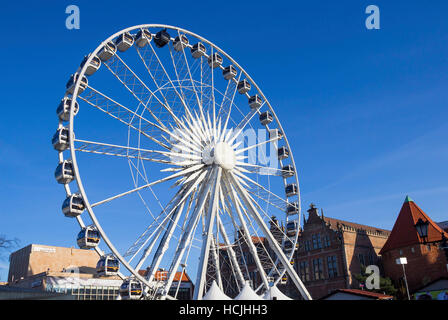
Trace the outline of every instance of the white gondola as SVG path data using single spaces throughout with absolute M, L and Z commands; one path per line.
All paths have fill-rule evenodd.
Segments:
M 120 295 L 123 300 L 140 300 L 143 294 L 143 286 L 141 282 L 135 279 L 131 278 L 126 278 L 128 279 L 125 279 L 120 287 L 119 292 Z
M 216 52 L 209 56 L 208 61 L 209 66 L 214 69 L 214 68 L 218 67 L 222 65 L 223 59 L 217 52 Z
M 281 284 L 283 285 L 287 284 L 287 279 L 288 279 L 287 275 L 285 275 L 281 278 L 280 283 Z
M 287 197 L 289 197 L 294 196 L 298 194 L 298 188 L 296 184 L 288 184 L 285 188 L 285 192 Z
M 53 136 L 52 141 L 53 146 L 55 150 L 59 151 L 63 151 L 69 148 L 69 142 L 70 144 L 69 137 L 69 129 L 64 127 L 60 127 Z
M 74 89 L 77 81 L 78 81 L 79 74 L 77 73 L 73 74 L 72 74 L 69 80 L 66 85 L 66 90 L 67 88 L 66 94 L 71 94 L 71 96 L 74 92 Z M 78 90 L 78 94 L 80 94 L 87 88 L 88 82 L 87 78 L 84 76 L 83 76 L 80 81 L 79 89 Z
M 63 184 L 67 184 L 74 180 L 74 172 L 73 165 L 71 160 L 65 160 L 61 162 L 60 162 L 56 169 L 54 174 L 56 179 L 58 183 Z
M 299 209 L 297 208 L 299 208 L 298 203 L 290 203 L 287 205 L 286 212 L 289 216 L 290 215 L 298 214 L 299 213 Z
M 262 98 L 256 94 L 255 95 L 250 97 L 248 100 L 249 105 L 251 109 L 258 109 L 262 104 Z
M 61 101 L 57 108 L 56 112 L 58 116 L 61 121 L 67 121 L 69 120 L 70 112 L 70 108 L 72 101 L 73 100 L 68 97 L 64 97 Z M 77 101 L 75 101 L 74 108 L 74 115 L 78 114 L 79 109 L 79 105 Z
M 237 75 L 237 71 L 235 67 L 233 65 L 229 65 L 229 66 L 224 68 L 223 73 L 224 78 L 227 80 L 229 80 L 233 78 Z
M 244 79 L 240 81 L 239 80 L 237 87 L 237 89 L 240 94 L 244 94 L 251 90 L 251 86 L 250 82 L 245 79 Z
M 85 73 L 87 76 L 91 76 L 92 75 L 100 68 L 101 64 L 101 60 L 98 56 L 94 56 L 90 62 L 86 69 Z M 83 68 L 85 64 L 90 56 L 90 53 L 87 57 L 86 55 L 80 65 L 80 68 Z
M 72 194 L 65 199 L 62 206 L 62 211 L 66 217 L 76 217 L 80 215 L 85 209 L 85 205 L 81 195 L 79 194 Z
M 289 236 L 295 236 L 297 232 L 298 226 L 298 221 L 294 220 L 290 221 L 286 224 L 286 234 Z
M 101 257 L 97 264 L 96 269 L 98 275 L 101 276 L 108 276 L 117 275 L 119 270 L 119 262 L 117 258 L 112 255 L 106 255 Z
M 185 49 L 189 43 L 189 42 L 188 38 L 184 35 L 183 34 L 181 35 L 176 37 L 173 43 L 173 49 L 179 52 Z
M 295 171 L 293 166 L 291 165 L 287 165 L 282 168 L 282 176 L 283 178 L 287 178 L 291 177 L 295 175 Z
M 141 29 L 136 33 L 135 40 L 135 44 L 140 48 L 142 48 L 149 44 L 152 39 L 152 34 L 146 29 Z
M 128 32 L 126 32 L 121 34 L 116 38 L 115 43 L 117 47 L 117 48 L 120 52 L 124 52 L 130 48 L 134 43 L 134 37 Z
M 170 38 L 171 40 L 169 33 L 165 30 L 167 29 L 163 29 L 156 34 L 154 38 L 154 42 L 158 48 L 162 48 L 163 47 L 170 42 Z
M 80 249 L 89 249 L 97 247 L 100 241 L 100 234 L 96 227 L 92 225 L 82 228 L 81 231 L 78 233 L 77 238 L 77 243 Z
M 266 125 L 271 123 L 273 121 L 273 117 L 271 113 L 268 111 L 264 111 L 266 112 L 261 113 L 259 117 L 259 119 L 262 125 Z
M 280 147 L 277 151 L 278 158 L 279 160 L 283 160 L 289 157 L 289 151 L 285 146 L 281 146 L 283 147 Z
M 283 133 L 278 129 L 272 129 L 270 130 L 269 131 L 269 139 L 272 140 L 270 139 L 275 139 L 279 140 L 282 139 L 283 135 Z
M 117 49 L 116 45 L 113 42 L 109 42 L 101 48 L 98 54 L 98 57 L 104 62 L 108 60 L 113 57 L 116 53 Z
M 199 58 L 204 55 L 206 54 L 206 49 L 203 43 L 199 42 L 195 44 L 194 44 L 191 49 L 191 53 L 194 59 L 195 58 Z

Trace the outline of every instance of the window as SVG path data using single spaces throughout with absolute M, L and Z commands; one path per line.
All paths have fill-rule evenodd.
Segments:
M 313 265 L 314 279 L 317 280 L 323 279 L 323 271 L 322 258 L 318 258 L 313 260 Z
M 322 248 L 321 238 L 320 234 L 314 234 L 312 235 L 313 249 L 318 249 Z
M 305 244 L 305 251 L 310 251 L 311 250 L 310 245 L 310 241 L 308 240 L 306 240 L 304 246 Z
M 301 280 L 305 282 L 311 280 L 310 277 L 310 275 L 308 263 L 307 261 L 301 261 L 299 264 L 299 272 Z
M 336 256 L 329 256 L 327 257 L 327 261 L 328 277 L 330 278 L 334 278 L 338 276 L 337 260 Z
M 324 247 L 330 247 L 331 245 L 330 237 L 329 235 L 325 235 L 324 238 Z

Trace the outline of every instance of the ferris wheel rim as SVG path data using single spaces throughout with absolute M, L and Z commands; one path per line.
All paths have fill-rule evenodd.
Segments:
M 299 192 L 297 197 L 298 201 L 298 218 L 300 226 L 301 212 L 301 204 L 300 189 L 297 168 L 295 164 L 294 157 L 289 143 L 280 121 L 277 116 L 274 109 L 264 94 L 256 83 L 244 69 L 229 55 L 223 50 L 210 41 L 192 32 L 185 29 L 169 25 L 159 24 L 142 24 L 123 29 L 115 33 L 105 40 L 91 53 L 86 62 L 79 72 L 79 78 L 74 87 L 70 109 L 69 126 L 69 131 L 70 137 L 69 141 L 71 158 L 73 163 L 75 177 L 78 187 L 78 191 L 83 198 L 86 208 L 93 223 L 98 229 L 101 234 L 104 241 L 107 246 L 117 258 L 132 274 L 146 285 L 149 285 L 145 278 L 141 277 L 137 270 L 132 267 L 115 247 L 108 237 L 97 218 L 90 203 L 86 192 L 84 188 L 79 168 L 77 162 L 76 151 L 74 145 L 74 139 L 71 138 L 74 136 L 74 105 L 78 96 L 80 82 L 86 71 L 88 64 L 104 45 L 124 33 L 143 28 L 161 28 L 172 29 L 192 36 L 206 43 L 221 53 L 239 69 L 257 90 L 266 103 L 276 122 L 279 128 L 284 133 L 283 138 L 287 147 L 290 152 L 290 161 L 296 170 L 295 181 Z M 82 228 L 84 224 L 81 216 L 76 218 Z M 66 185 L 66 193 L 70 195 L 70 190 L 68 185 Z M 296 234 L 294 245 L 297 243 L 297 236 Z M 105 254 L 100 252 L 96 251 L 100 254 Z M 60 159 L 62 153 L 60 151 Z

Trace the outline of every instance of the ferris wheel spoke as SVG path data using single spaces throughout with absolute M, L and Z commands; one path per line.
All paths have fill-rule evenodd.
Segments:
M 244 118 L 236 127 L 233 133 L 233 136 L 226 142 L 231 143 L 233 143 L 243 131 L 245 127 L 249 124 L 253 117 L 257 114 L 258 110 L 259 109 L 254 109 L 249 112 Z M 277 137 L 276 139 L 272 139 L 272 141 L 280 140 Z M 268 142 L 272 142 L 269 140 L 267 141 L 262 142 L 263 144 Z
M 82 145 L 75 148 L 76 151 L 104 155 L 114 156 L 132 159 L 136 159 L 178 166 L 182 167 L 186 165 L 199 164 L 201 159 L 200 155 L 186 152 L 191 152 L 191 150 L 177 146 L 182 152 L 169 152 L 129 147 L 109 144 L 84 140 L 76 139 L 74 140 Z
M 206 270 L 208 263 L 212 237 L 213 237 L 213 229 L 217 211 L 219 203 L 219 191 L 221 179 L 222 172 L 222 168 L 218 167 L 215 171 L 216 171 L 214 179 L 213 188 L 210 194 L 210 198 L 208 211 L 206 217 L 206 228 L 203 234 L 201 254 L 201 259 L 199 265 L 194 295 L 194 299 L 199 300 L 202 298 L 204 288 L 206 279 Z
M 191 116 L 190 111 L 183 97 L 179 93 L 171 78 L 165 68 L 163 64 L 158 56 L 156 51 L 151 43 L 149 43 L 148 46 L 143 49 L 136 48 L 139 56 L 157 88 L 157 92 L 160 92 L 166 104 L 169 105 L 167 95 L 163 93 L 164 91 L 173 90 L 176 95 L 179 99 L 186 113 Z M 177 123 L 181 123 L 181 122 L 176 115 Z M 163 72 L 159 72 L 161 68 Z M 169 82 L 169 86 L 165 85 Z M 173 110 L 174 115 L 176 110 Z M 170 50 L 171 52 L 171 45 Z M 174 106 L 174 100 L 173 103 Z
M 219 218 L 217 222 L 218 222 L 218 228 L 223 238 L 225 246 L 227 246 L 225 248 L 229 253 L 230 260 L 233 266 L 232 270 L 235 274 L 236 272 L 236 277 L 235 277 L 237 281 L 236 283 L 238 287 L 238 289 L 240 289 L 240 285 L 243 286 L 245 282 L 243 274 L 237 260 L 235 252 L 233 249 L 233 245 L 230 242 L 227 233 L 223 224 L 220 218 Z M 225 205 L 223 199 L 222 204 Z
M 108 198 L 104 200 L 95 203 L 90 206 L 94 207 L 111 201 L 122 197 L 133 193 L 155 185 L 161 183 L 180 177 L 188 173 L 193 172 L 198 170 L 204 166 L 203 164 L 198 164 L 183 170 L 179 172 L 169 176 L 150 183 L 141 186 L 130 190 L 119 194 Z
M 182 197 L 177 202 L 174 213 L 174 217 L 170 220 L 167 228 L 164 228 L 165 232 L 161 240 L 153 258 L 150 269 L 150 272 L 147 276 L 149 281 L 152 281 L 160 263 L 161 263 L 162 259 L 168 248 L 175 229 L 180 227 L 178 223 L 183 211 L 185 205 L 188 201 L 189 196 L 190 197 L 190 201 L 187 209 L 187 213 L 190 209 L 190 206 L 192 202 L 192 197 L 194 196 L 194 192 L 197 188 L 200 183 L 202 183 L 206 176 L 207 172 L 205 171 L 200 174 L 200 175 L 195 181 L 188 184 L 183 188 Z M 184 228 L 182 227 L 179 229 L 184 230 Z
M 238 170 L 242 173 L 255 173 L 260 175 L 275 176 L 281 176 L 284 171 L 283 170 L 268 166 L 264 166 L 253 164 L 250 163 L 237 161 L 236 164 L 238 166 Z
M 167 281 L 165 285 L 165 289 L 164 295 L 167 295 L 168 292 L 179 266 L 181 260 L 189 243 L 193 241 L 193 235 L 196 229 L 207 198 L 212 186 L 211 182 L 216 175 L 216 171 L 208 168 L 207 172 L 207 176 L 202 187 L 198 193 L 198 199 L 194 211 L 189 218 L 189 219 L 181 238 L 177 246 L 168 274 Z
M 247 151 L 250 151 L 251 149 L 258 148 L 258 147 L 266 144 L 269 143 L 276 141 L 280 140 L 278 139 L 280 138 L 276 137 L 269 140 L 263 141 L 257 144 L 252 145 L 248 147 L 236 150 L 236 155 L 238 155 Z M 233 139 L 228 142 L 229 143 L 233 142 Z
M 229 176 L 233 186 L 238 190 L 240 195 L 242 199 L 255 221 L 263 232 L 265 236 L 268 241 L 270 246 L 274 252 L 281 262 L 286 271 L 289 275 L 291 279 L 299 290 L 303 298 L 307 300 L 311 300 L 311 297 L 304 285 L 291 265 L 289 260 L 283 252 L 278 243 L 270 232 L 268 228 L 250 200 L 250 197 L 232 173 L 230 173 Z
M 182 213 L 186 201 L 181 201 L 172 211 L 172 217 L 166 221 L 159 231 L 159 237 L 164 229 L 165 231 L 160 241 L 149 270 L 151 271 L 147 276 L 148 281 L 151 282 L 156 272 L 165 252 L 168 248 L 169 243 L 173 234 L 174 229 L 177 225 L 179 219 Z M 140 260 L 136 268 L 137 270 L 141 267 L 152 250 L 152 245 L 150 249 L 145 250 L 145 253 Z
M 143 255 L 137 265 L 141 265 L 146 258 L 150 253 L 153 247 L 160 235 L 163 230 L 163 225 L 168 221 L 170 216 L 177 207 L 180 202 L 178 202 L 181 192 L 186 189 L 180 189 L 172 199 L 162 209 L 161 213 L 157 217 L 153 217 L 154 219 L 152 222 L 145 230 L 137 239 L 134 243 L 126 252 L 123 256 L 126 257 L 132 255 L 129 262 L 133 260 L 143 248 L 147 245 L 148 241 L 152 239 L 151 243 L 147 246 L 145 250 Z
M 181 88 L 185 88 L 182 83 L 185 80 L 189 79 L 190 81 L 192 90 L 194 94 L 192 98 L 196 97 L 197 104 L 200 111 L 201 115 L 203 115 L 203 111 L 201 102 L 199 98 L 197 90 L 193 78 L 192 73 L 188 59 L 186 55 L 185 50 L 182 50 L 173 54 L 171 47 L 170 48 L 170 52 L 176 76 L 178 80 L 183 95 L 185 96 L 186 92 Z M 183 35 L 178 30 L 178 36 L 180 37 Z M 183 75 L 182 80 L 180 75 Z M 181 67 L 178 66 L 180 63 Z
M 209 113 L 210 108 L 214 108 L 214 87 L 213 74 L 213 70 L 208 64 L 208 58 L 213 55 L 213 47 L 210 48 L 211 52 L 210 55 L 205 55 L 200 57 L 200 77 L 201 99 L 201 103 L 205 113 Z M 212 110 L 213 115 L 214 119 L 216 115 L 214 110 Z M 204 108 L 205 107 L 209 106 L 209 108 Z
M 117 54 L 108 61 L 105 64 L 107 68 L 131 94 L 156 120 L 161 127 L 166 125 L 154 114 L 153 110 L 161 110 L 161 108 L 165 109 L 170 114 L 174 121 L 178 122 L 178 120 L 170 106 L 161 101 L 159 97 L 152 91 L 120 57 Z M 151 102 L 153 97 L 155 100 L 154 104 Z
M 83 96 L 79 96 L 79 98 L 94 107 L 125 124 L 164 148 L 169 149 L 169 146 L 168 146 L 147 133 L 149 131 L 153 128 L 160 130 L 160 126 L 157 125 L 137 114 L 133 111 L 125 107 L 99 91 L 89 86 L 87 88 L 89 93 Z M 133 122 L 139 120 L 143 121 L 145 125 L 141 127 L 141 122 L 137 124 Z
M 244 183 L 248 184 L 250 189 L 248 189 L 251 193 L 255 195 L 260 199 L 275 206 L 281 210 L 285 211 L 288 205 L 293 205 L 287 201 L 271 191 L 267 189 L 253 180 L 242 174 L 236 171 L 235 172 L 234 178 L 240 182 L 244 184 Z
M 225 184 L 232 203 L 234 207 L 238 217 L 242 231 L 242 235 L 251 254 L 254 260 L 259 273 L 263 283 L 268 289 L 269 285 L 267 279 L 266 273 L 261 262 L 256 248 L 253 242 L 248 228 L 244 217 L 246 214 L 244 209 L 234 188 L 230 182 L 227 173 L 225 176 Z
M 219 113 L 222 110 L 227 113 L 226 118 L 226 120 L 223 127 L 223 135 L 220 141 L 227 140 L 225 136 L 224 137 L 224 132 L 226 132 L 229 122 L 232 109 L 234 104 L 234 100 L 236 95 L 237 89 L 237 85 L 240 80 L 243 73 L 239 71 L 238 79 L 232 78 L 233 79 L 228 81 L 232 83 L 233 83 L 234 89 L 232 95 L 232 97 L 226 99 L 226 96 L 223 97 L 223 100 L 221 104 L 220 110 Z M 227 110 L 226 110 L 224 102 L 229 101 Z M 229 136 L 232 132 L 234 130 L 228 130 L 230 131 L 226 134 Z M 234 120 L 232 118 L 232 123 L 233 121 L 235 125 L 236 124 Z
M 75 139 L 75 143 L 76 141 L 80 145 L 75 147 L 75 150 L 81 152 L 112 156 L 134 159 L 156 162 L 160 163 L 171 164 L 172 162 L 167 154 L 163 152 L 159 151 L 115 145 L 78 139 Z

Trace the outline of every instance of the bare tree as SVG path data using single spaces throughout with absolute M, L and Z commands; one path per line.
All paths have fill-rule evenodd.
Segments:
M 3 259 L 4 257 L 3 255 L 10 252 L 19 245 L 19 240 L 16 238 L 12 239 L 8 239 L 5 235 L 0 235 L 0 259 Z

